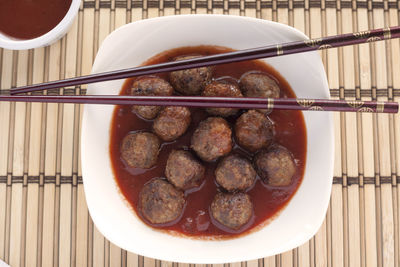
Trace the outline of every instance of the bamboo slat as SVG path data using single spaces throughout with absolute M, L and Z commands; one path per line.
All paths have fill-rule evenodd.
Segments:
M 39 225 L 39 201 L 40 195 L 39 190 L 39 186 L 38 182 L 30 184 L 27 188 L 26 215 L 25 230 L 26 234 L 25 241 L 25 266 L 36 266 L 38 259 L 38 247 Z M 39 138 L 41 137 L 39 133 Z M 40 145 L 40 139 L 39 140 Z
M 390 184 L 382 184 L 381 187 L 381 219 L 380 217 L 382 228 L 381 238 L 382 246 L 382 262 L 383 266 L 394 266 L 394 238 L 392 200 L 392 190 Z M 386 176 L 390 176 L 390 154 L 388 130 L 388 116 L 377 116 L 377 123 L 378 133 L 377 142 L 379 149 L 379 163 L 375 162 L 378 165 L 381 178 Z M 385 43 L 375 44 L 376 66 L 376 84 L 377 88 L 387 88 L 387 68 Z M 383 10 L 373 10 L 373 22 L 374 26 L 385 25 Z M 387 99 L 384 97 L 378 97 L 378 99 Z
M 22 264 L 21 259 L 21 255 L 23 255 L 22 247 L 24 247 L 22 243 L 23 235 L 23 190 L 22 183 L 13 183 L 11 191 L 11 209 L 10 232 L 10 241 L 9 260 L 11 265 L 18 266 Z M 12 172 L 16 176 L 22 177 L 24 173 L 24 161 L 25 141 L 26 105 L 14 104 L 10 105 L 13 110 L 14 118 L 12 118 L 12 124 L 10 128 L 10 134 L 13 135 L 13 142 L 12 147 L 13 151 L 12 162 Z M 19 51 L 17 57 L 17 61 L 16 86 L 27 85 L 28 61 L 28 51 Z
M 72 208 L 72 190 L 71 185 L 67 184 L 61 184 L 60 187 L 60 194 L 59 219 L 60 217 L 59 224 L 59 237 L 58 266 L 71 266 L 71 232 L 72 224 L 71 226 Z
M 163 13 L 164 16 L 175 15 L 176 10 L 174 6 L 170 5 L 167 6 L 167 1 L 165 0 L 161 0 L 160 2 L 160 6 L 162 5 L 164 7 L 163 11 L 164 15 Z M 170 1 L 170 3 L 175 3 L 175 1 Z M 206 7 L 205 9 L 207 10 Z
M 0 122 L 3 127 L 0 127 L 0 149 L 1 153 L 0 160 L 0 176 L 5 177 L 3 178 L 7 183 L 8 177 L 9 142 L 10 122 L 10 103 L 0 103 Z M 8 193 L 8 188 L 7 184 L 3 182 L 0 186 L 0 257 L 2 259 L 8 259 L 8 246 L 7 241 L 9 240 L 8 233 L 9 229 L 8 220 L 9 222 L 8 201 L 9 198 Z M 11 67 L 13 63 L 12 51 L 0 49 L 0 53 L 2 61 L 0 72 L 1 73 L 0 80 L 0 88 L 7 88 L 11 87 L 12 71 Z
M 142 267 L 156 267 L 156 261 L 155 259 L 141 256 L 139 256 L 139 266 Z M 178 267 L 189 267 L 189 264 L 186 264 L 180 263 L 173 266 Z
M 399 235 L 398 214 L 398 210 L 399 206 L 397 204 L 398 195 L 396 189 L 392 187 L 392 209 L 387 212 L 388 218 L 392 220 L 389 224 L 392 226 L 389 229 L 389 234 L 392 234 L 393 244 L 393 250 L 391 247 L 387 252 L 392 256 L 393 260 L 393 265 L 399 264 L 399 256 L 396 252 L 399 248 Z M 396 159 L 395 141 L 396 135 L 394 125 L 395 116 L 393 115 L 391 116 L 387 116 L 389 120 L 389 133 L 390 167 L 390 173 L 392 185 L 397 186 L 396 171 Z M 387 41 L 386 44 L 387 66 L 388 96 L 386 99 L 390 99 L 393 100 L 393 82 L 394 78 L 393 61 L 393 53 L 397 54 L 400 52 L 392 49 L 393 44 L 397 49 L 398 47 L 398 42 Z M 398 23 L 398 17 L 394 16 L 391 17 L 389 12 L 385 9 L 384 14 L 385 25 L 389 26 L 395 24 L 393 23 Z M 385 207 L 390 209 L 390 206 Z M 394 20 L 397 19 L 397 22 Z
M 82 34 L 82 51 L 81 58 L 82 56 L 81 63 L 81 75 L 89 74 L 90 72 L 95 53 L 93 48 L 94 42 L 94 12 L 94 8 L 84 8 L 83 13 L 83 27 L 82 31 L 86 34 Z M 83 88 L 87 88 L 84 85 Z
M 53 266 L 53 249 L 54 241 L 53 243 L 54 233 L 54 227 L 55 192 L 55 186 L 52 184 L 44 184 L 43 200 L 43 204 L 42 235 L 42 240 L 41 249 L 42 253 L 41 258 L 41 262 L 42 266 Z
M 241 267 L 242 265 L 242 263 L 240 262 L 233 262 L 235 263 L 231 263 L 230 262 L 229 267 Z
M 7 201 L 7 188 L 6 184 L 2 183 L 4 184 L 0 184 L 0 257 L 1 259 L 5 259 L 5 251 L 6 243 L 5 245 L 6 235 L 5 231 L 6 229 L 6 213 L 7 205 L 6 207 Z
M 93 257 L 93 266 L 105 266 L 106 261 L 105 258 L 106 254 L 105 247 L 105 240 L 104 238 L 98 230 L 94 227 L 93 232 L 93 251 L 92 249 Z
M 0 120 L 2 126 L 4 126 L 0 128 L 0 151 L 2 151 L 2 155 L 0 158 L 0 175 L 5 176 L 7 176 L 8 170 L 8 158 L 7 153 L 9 144 L 8 140 L 9 140 L 10 115 L 10 103 L 0 103 Z
M 336 199 L 336 202 L 331 202 L 332 234 L 332 245 L 331 243 L 332 249 L 332 266 L 344 266 L 344 254 L 343 250 L 344 242 L 343 237 L 344 239 L 343 232 L 343 203 L 342 190 L 341 185 L 333 185 L 331 197 Z
M 76 253 L 75 251 L 76 259 L 76 266 L 88 266 L 88 248 L 89 242 L 88 223 L 89 217 L 88 219 L 88 214 L 83 187 L 82 185 L 78 185 L 77 208 L 77 216 L 76 231 Z
M 394 139 L 391 144 L 392 154 L 394 158 L 392 158 L 392 179 L 396 177 L 396 181 L 393 184 L 397 186 L 393 188 L 393 193 L 394 199 L 393 204 L 394 218 L 394 226 L 395 230 L 394 235 L 395 242 L 394 253 L 394 264 L 398 266 L 400 263 L 400 231 L 399 227 L 400 217 L 399 211 L 400 203 L 400 192 L 398 186 L 397 177 L 399 177 L 400 171 L 400 133 L 399 114 L 396 114 L 393 118 L 393 131 L 392 129 Z M 391 59 L 390 57 L 391 67 L 390 71 L 392 74 L 391 76 L 392 80 L 392 88 L 399 88 L 400 84 L 400 72 L 400 44 L 398 40 L 390 42 L 391 48 Z M 387 15 L 389 18 L 389 25 L 399 24 L 399 14 L 395 9 L 390 9 Z M 393 97 L 394 100 L 399 102 L 400 98 L 398 97 Z
M 268 20 L 272 20 L 272 9 L 270 8 L 264 8 L 262 5 L 261 8 L 261 18 L 264 19 Z M 302 10 L 300 10 L 297 12 L 298 16 L 296 16 L 300 19 L 301 18 L 303 14 Z M 230 8 L 228 11 L 230 15 L 232 11 L 231 11 Z M 303 17 L 303 21 L 304 23 L 304 19 Z
M 365 184 L 363 188 L 363 195 L 359 196 L 364 200 L 363 205 L 364 209 L 361 211 L 364 215 L 362 219 L 364 222 L 363 245 L 364 243 L 365 266 L 378 266 L 377 255 L 377 234 L 376 213 L 375 186 L 370 184 Z M 361 117 L 361 146 L 360 148 L 362 152 L 360 156 L 362 159 L 360 173 L 365 177 L 375 177 L 374 160 L 374 150 L 373 139 L 374 141 L 373 131 L 369 130 L 373 127 L 373 116 L 370 114 L 363 114 Z M 370 98 L 363 96 L 363 91 L 367 92 L 371 90 L 371 71 L 370 67 L 371 63 L 370 54 L 370 47 L 366 45 L 361 45 L 359 48 L 359 53 L 358 57 L 359 63 L 359 76 L 360 82 L 361 100 L 371 99 Z M 357 21 L 359 30 L 365 30 L 369 28 L 368 23 L 368 15 L 367 10 L 357 10 L 358 16 Z
M 122 8 L 116 8 L 115 13 L 115 29 L 120 27 L 125 24 L 126 24 L 126 9 Z
M 121 249 L 110 242 L 109 243 L 109 266 L 121 266 L 122 262 L 122 253 Z M 155 266 L 154 263 L 152 266 Z M 148 265 L 150 266 L 152 265 Z
M 138 261 L 138 255 L 133 253 L 128 252 L 127 255 L 127 262 L 126 266 L 129 267 L 137 267 L 139 266 Z M 167 267 L 167 266 L 168 265 L 168 267 L 173 267 L 172 266 L 172 263 L 171 265 L 165 264 L 165 265 L 161 266 Z
M 11 266 L 20 266 L 21 264 L 20 260 L 21 252 L 21 234 L 22 224 L 21 220 L 22 212 L 22 201 L 21 203 L 22 195 L 22 184 L 14 184 L 12 188 L 11 205 L 10 231 L 10 235 L 9 262 Z
M 149 260 L 148 259 L 146 263 L 146 257 L 144 260 L 144 266 L 147 267 L 147 266 L 150 267 L 156 266 L 155 263 L 155 262 Z M 189 267 L 190 265 L 191 264 L 183 263 L 180 263 L 176 264 L 177 266 L 182 267 Z M 220 264 L 219 267 L 220 266 L 222 267 L 223 265 L 221 266 Z

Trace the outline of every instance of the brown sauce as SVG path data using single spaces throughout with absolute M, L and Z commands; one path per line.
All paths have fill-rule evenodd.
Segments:
M 205 181 L 199 189 L 192 192 L 186 192 L 186 199 L 187 203 L 182 216 L 176 223 L 165 225 L 153 225 L 142 217 L 137 207 L 141 189 L 145 183 L 155 177 L 165 177 L 164 172 L 167 159 L 171 149 L 190 148 L 190 139 L 197 125 L 209 115 L 203 109 L 192 109 L 192 121 L 188 131 L 174 142 L 163 143 L 159 156 L 157 165 L 148 170 L 128 167 L 121 159 L 120 148 L 123 137 L 131 131 L 144 130 L 151 131 L 152 122 L 140 119 L 131 111 L 131 106 L 117 106 L 114 112 L 112 124 L 110 150 L 112 164 L 116 180 L 122 193 L 136 212 L 145 223 L 155 228 L 172 231 L 189 236 L 209 238 L 227 238 L 248 232 L 260 225 L 262 225 L 279 212 L 288 202 L 296 191 L 302 180 L 306 159 L 306 132 L 304 119 L 301 111 L 273 111 L 269 116 L 275 123 L 275 141 L 291 151 L 297 163 L 297 171 L 293 178 L 292 184 L 286 187 L 272 187 L 266 184 L 258 177 L 253 187 L 247 191 L 253 203 L 254 209 L 254 214 L 250 222 L 236 232 L 230 230 L 213 221 L 209 213 L 209 207 L 218 189 L 215 179 L 214 171 L 218 162 L 208 163 L 203 163 L 206 168 Z M 248 61 L 216 66 L 213 78 L 229 76 L 239 79 L 243 73 L 252 70 L 257 70 L 269 73 L 276 78 L 281 90 L 281 97 L 295 97 L 294 93 L 287 82 L 278 72 L 268 65 L 260 61 Z M 164 52 L 148 60 L 144 65 L 152 64 L 170 61 L 176 56 L 190 54 L 197 54 L 206 55 L 232 51 L 232 49 L 210 46 L 178 48 Z M 120 93 L 127 96 L 134 79 L 127 79 Z M 239 153 L 251 160 L 253 155 L 243 150 L 235 143 L 233 152 Z M 227 121 L 232 125 L 243 111 L 233 117 L 228 117 Z M 168 74 L 159 74 L 163 78 L 168 79 Z
M 72 0 L 0 0 L 0 32 L 16 39 L 32 39 L 40 36 L 48 32 L 56 26 L 64 17 L 70 8 Z

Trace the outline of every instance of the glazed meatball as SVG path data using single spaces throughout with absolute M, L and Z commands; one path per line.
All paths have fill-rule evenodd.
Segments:
M 245 190 L 253 185 L 256 178 L 256 172 L 253 167 L 251 163 L 246 159 L 237 155 L 229 155 L 222 160 L 218 165 L 215 171 L 216 180 L 218 184 L 228 191 Z
M 235 124 L 235 133 L 238 144 L 251 152 L 255 152 L 260 149 L 268 147 L 272 141 L 274 132 L 273 128 L 273 124 L 267 116 L 257 111 L 253 110 L 249 110 L 249 111 L 241 115 L 237 120 Z
M 217 117 L 210 117 L 200 123 L 198 127 L 195 131 L 191 139 L 191 145 L 192 149 L 196 152 L 199 157 L 205 161 L 210 162 L 215 160 L 218 158 L 227 154 L 231 151 L 232 147 L 232 133 L 230 128 L 228 124 L 224 119 Z
M 183 190 L 186 190 L 198 187 L 200 186 L 202 182 L 204 177 L 205 169 L 198 160 L 196 160 L 190 152 L 182 150 L 173 150 L 169 155 L 166 166 L 165 174 L 169 182 L 173 184 L 174 186 Z
M 242 91 L 246 97 L 254 97 L 275 98 L 279 98 L 280 93 L 280 89 L 276 81 L 267 74 L 260 72 L 248 72 L 243 74 L 240 80 L 240 87 Z
M 202 94 L 204 96 L 227 97 L 244 97 L 239 89 L 238 85 L 232 82 L 224 80 L 220 80 L 218 81 L 214 81 L 206 86 Z M 237 113 L 238 109 L 228 108 L 207 108 L 206 111 L 213 115 L 221 116 L 225 117 L 233 115 Z
M 158 178 L 152 180 L 148 183 L 144 185 L 140 193 L 139 198 L 139 208 L 142 216 L 150 222 L 154 224 L 163 224 L 171 222 L 179 218 L 184 210 L 185 200 L 183 192 L 177 189 L 166 181 Z
M 221 224 L 233 230 L 238 230 L 247 223 L 248 223 L 252 216 L 253 212 L 253 206 L 249 196 L 244 193 L 218 193 L 215 197 L 212 203 L 210 208 L 212 217 Z
M 240 82 L 240 87 L 245 97 L 252 97 L 273 98 L 279 98 L 280 94 L 280 90 L 279 86 L 275 80 L 265 73 L 260 72 L 256 72 L 248 72 L 242 75 Z M 265 109 L 258 110 L 263 113 L 271 112 L 269 110 Z
M 213 71 L 211 67 L 200 67 L 202 68 L 189 69 L 172 72 L 168 75 L 171 83 L 175 90 L 185 95 L 198 95 L 202 92 L 205 87 L 211 80 Z M 198 55 L 193 56 L 182 56 L 175 58 L 175 61 L 180 60 L 193 59 L 191 58 L 201 57 Z
M 171 85 L 166 81 L 158 77 L 154 76 L 143 76 L 135 80 L 132 86 L 131 95 L 144 96 L 169 96 L 173 94 L 173 89 Z M 138 106 L 136 105 L 132 107 L 133 111 L 141 117 L 145 119 L 154 119 L 157 115 L 161 108 L 162 107 L 156 106 Z
M 255 157 L 254 162 L 258 173 L 262 179 L 269 184 L 273 186 L 286 186 L 290 184 L 293 176 L 296 172 L 296 164 L 290 152 L 285 148 L 281 146 L 275 146 L 275 145 L 268 150 L 263 150 L 258 153 Z
M 171 141 L 176 139 L 185 133 L 191 121 L 191 115 L 189 109 L 186 107 L 178 107 L 170 106 L 172 107 L 167 107 L 162 110 L 161 111 L 158 116 L 155 120 L 153 124 L 153 130 L 162 140 L 167 141 Z
M 129 133 L 122 141 L 121 151 L 121 155 L 124 161 L 131 167 L 148 169 L 155 165 L 158 157 L 160 142 L 157 136 L 151 133 L 147 132 L 137 132 L 133 133 Z

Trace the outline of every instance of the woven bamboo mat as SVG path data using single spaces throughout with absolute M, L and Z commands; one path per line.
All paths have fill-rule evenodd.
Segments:
M 13 266 L 80 266 L 185 267 L 190 265 L 157 261 L 124 251 L 109 242 L 97 231 L 88 214 L 81 177 L 79 142 L 82 107 L 78 105 L 0 103 L 0 258 Z M 331 201 L 325 221 L 317 234 L 307 243 L 291 251 L 273 257 L 229 265 L 232 267 L 298 266 L 400 266 L 399 234 L 400 178 L 400 115 L 348 114 L 336 113 L 335 118 L 335 159 L 334 182 Z M 400 24 L 400 2 L 395 0 L 375 1 L 296 0 L 282 1 L 239 0 L 235 1 L 221 0 L 132 0 L 92 1 L 83 1 L 76 20 L 67 36 L 50 47 L 19 52 L 0 49 L 0 89 L 81 75 L 89 73 L 98 47 L 110 31 L 126 23 L 152 17 L 178 14 L 205 13 L 242 15 L 278 21 L 295 27 L 312 37 L 317 37 Z M 333 99 L 400 100 L 400 40 L 382 42 L 326 51 L 321 54 L 326 69 Z M 66 94 L 85 93 L 85 86 L 48 92 Z

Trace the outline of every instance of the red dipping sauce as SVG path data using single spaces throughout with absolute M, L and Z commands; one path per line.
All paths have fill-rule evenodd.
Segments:
M 32 39 L 40 36 L 52 30 L 64 17 L 67 13 L 71 5 L 72 0 L 0 0 L 0 32 L 10 37 L 17 39 Z
M 247 233 L 264 225 L 286 205 L 298 188 L 303 178 L 306 160 L 306 130 L 303 116 L 300 111 L 273 111 L 269 116 L 275 124 L 275 142 L 285 146 L 293 155 L 298 168 L 290 185 L 285 187 L 272 187 L 262 181 L 258 175 L 254 186 L 247 191 L 252 201 L 254 208 L 253 219 L 238 231 L 233 231 L 213 222 L 209 212 L 209 208 L 212 201 L 219 188 L 215 180 L 214 172 L 218 162 L 208 163 L 202 162 L 206 169 L 205 180 L 200 189 L 185 193 L 187 203 L 181 218 L 174 225 L 153 225 L 144 218 L 138 208 L 139 194 L 144 184 L 156 177 L 165 177 L 164 173 L 167 159 L 170 152 L 174 149 L 190 148 L 190 139 L 199 122 L 210 116 L 207 112 L 198 108 L 192 108 L 192 121 L 186 133 L 175 141 L 162 143 L 157 165 L 150 169 L 131 168 L 124 163 L 121 157 L 120 148 L 123 139 L 129 132 L 139 130 L 152 131 L 152 121 L 145 121 L 131 112 L 131 106 L 117 106 L 114 111 L 111 131 L 110 154 L 115 178 L 123 195 L 139 216 L 145 223 L 154 228 L 188 236 L 203 238 L 230 238 Z M 289 85 L 279 73 L 268 65 L 260 61 L 247 61 L 216 66 L 213 78 L 228 76 L 238 79 L 246 72 L 256 70 L 268 73 L 276 79 L 281 89 L 281 97 L 287 97 L 292 98 L 296 97 Z M 208 55 L 232 51 L 231 49 L 212 46 L 199 46 L 197 47 L 184 47 L 166 51 L 148 60 L 144 65 L 153 64 L 170 61 L 177 56 L 192 54 Z M 240 148 L 234 140 L 234 147 L 231 153 L 238 153 L 251 160 L 254 155 Z M 128 95 L 134 79 L 133 78 L 126 81 L 121 91 L 121 95 Z M 245 111 L 240 111 L 237 115 L 226 118 L 232 129 L 236 119 Z M 168 75 L 164 73 L 157 76 L 168 80 Z

